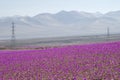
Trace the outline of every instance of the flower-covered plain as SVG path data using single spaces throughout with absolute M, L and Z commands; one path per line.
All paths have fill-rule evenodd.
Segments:
M 98 43 L 94 44 L 78 45 L 66 46 L 55 48 L 49 48 L 41 50 L 20 50 L 8 51 L 6 50 L 0 51 L 0 80 L 119 80 L 120 78 L 120 42 L 113 42 L 109 43 Z

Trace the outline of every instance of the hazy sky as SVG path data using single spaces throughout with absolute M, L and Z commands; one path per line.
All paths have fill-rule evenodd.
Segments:
M 18 15 L 27 16 L 25 15 L 31 16 L 35 15 L 39 13 L 50 12 L 50 13 L 54 13 L 58 12 L 62 10 L 70 11 L 71 10 L 83 11 L 90 12 L 98 12 L 107 13 L 105 12 L 120 10 L 120 0 L 0 0 L 0 17 L 5 16 L 9 16 Z

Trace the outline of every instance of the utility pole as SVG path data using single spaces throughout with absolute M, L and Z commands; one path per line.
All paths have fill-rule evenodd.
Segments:
M 11 43 L 11 48 L 14 48 L 15 46 L 15 24 L 16 23 L 12 22 L 12 30 Z

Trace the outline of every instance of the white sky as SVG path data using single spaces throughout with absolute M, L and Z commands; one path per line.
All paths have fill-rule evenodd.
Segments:
M 50 12 L 51 13 L 55 13 L 60 11 L 63 10 L 69 11 L 74 10 L 80 11 L 93 12 L 98 12 L 105 13 L 111 11 L 115 11 L 120 10 L 120 0 L 0 0 L 0 17 L 7 16 L 19 15 L 24 16 L 28 15 L 29 16 L 33 16 L 40 13 Z

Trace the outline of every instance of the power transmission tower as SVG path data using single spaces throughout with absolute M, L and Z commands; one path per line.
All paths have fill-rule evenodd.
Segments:
M 107 35 L 109 38 L 110 35 L 109 26 L 107 29 Z
M 11 43 L 11 48 L 14 48 L 15 46 L 15 24 L 16 23 L 12 22 L 12 30 Z
M 108 26 L 107 28 L 107 40 L 109 40 L 110 36 L 110 30 Z

